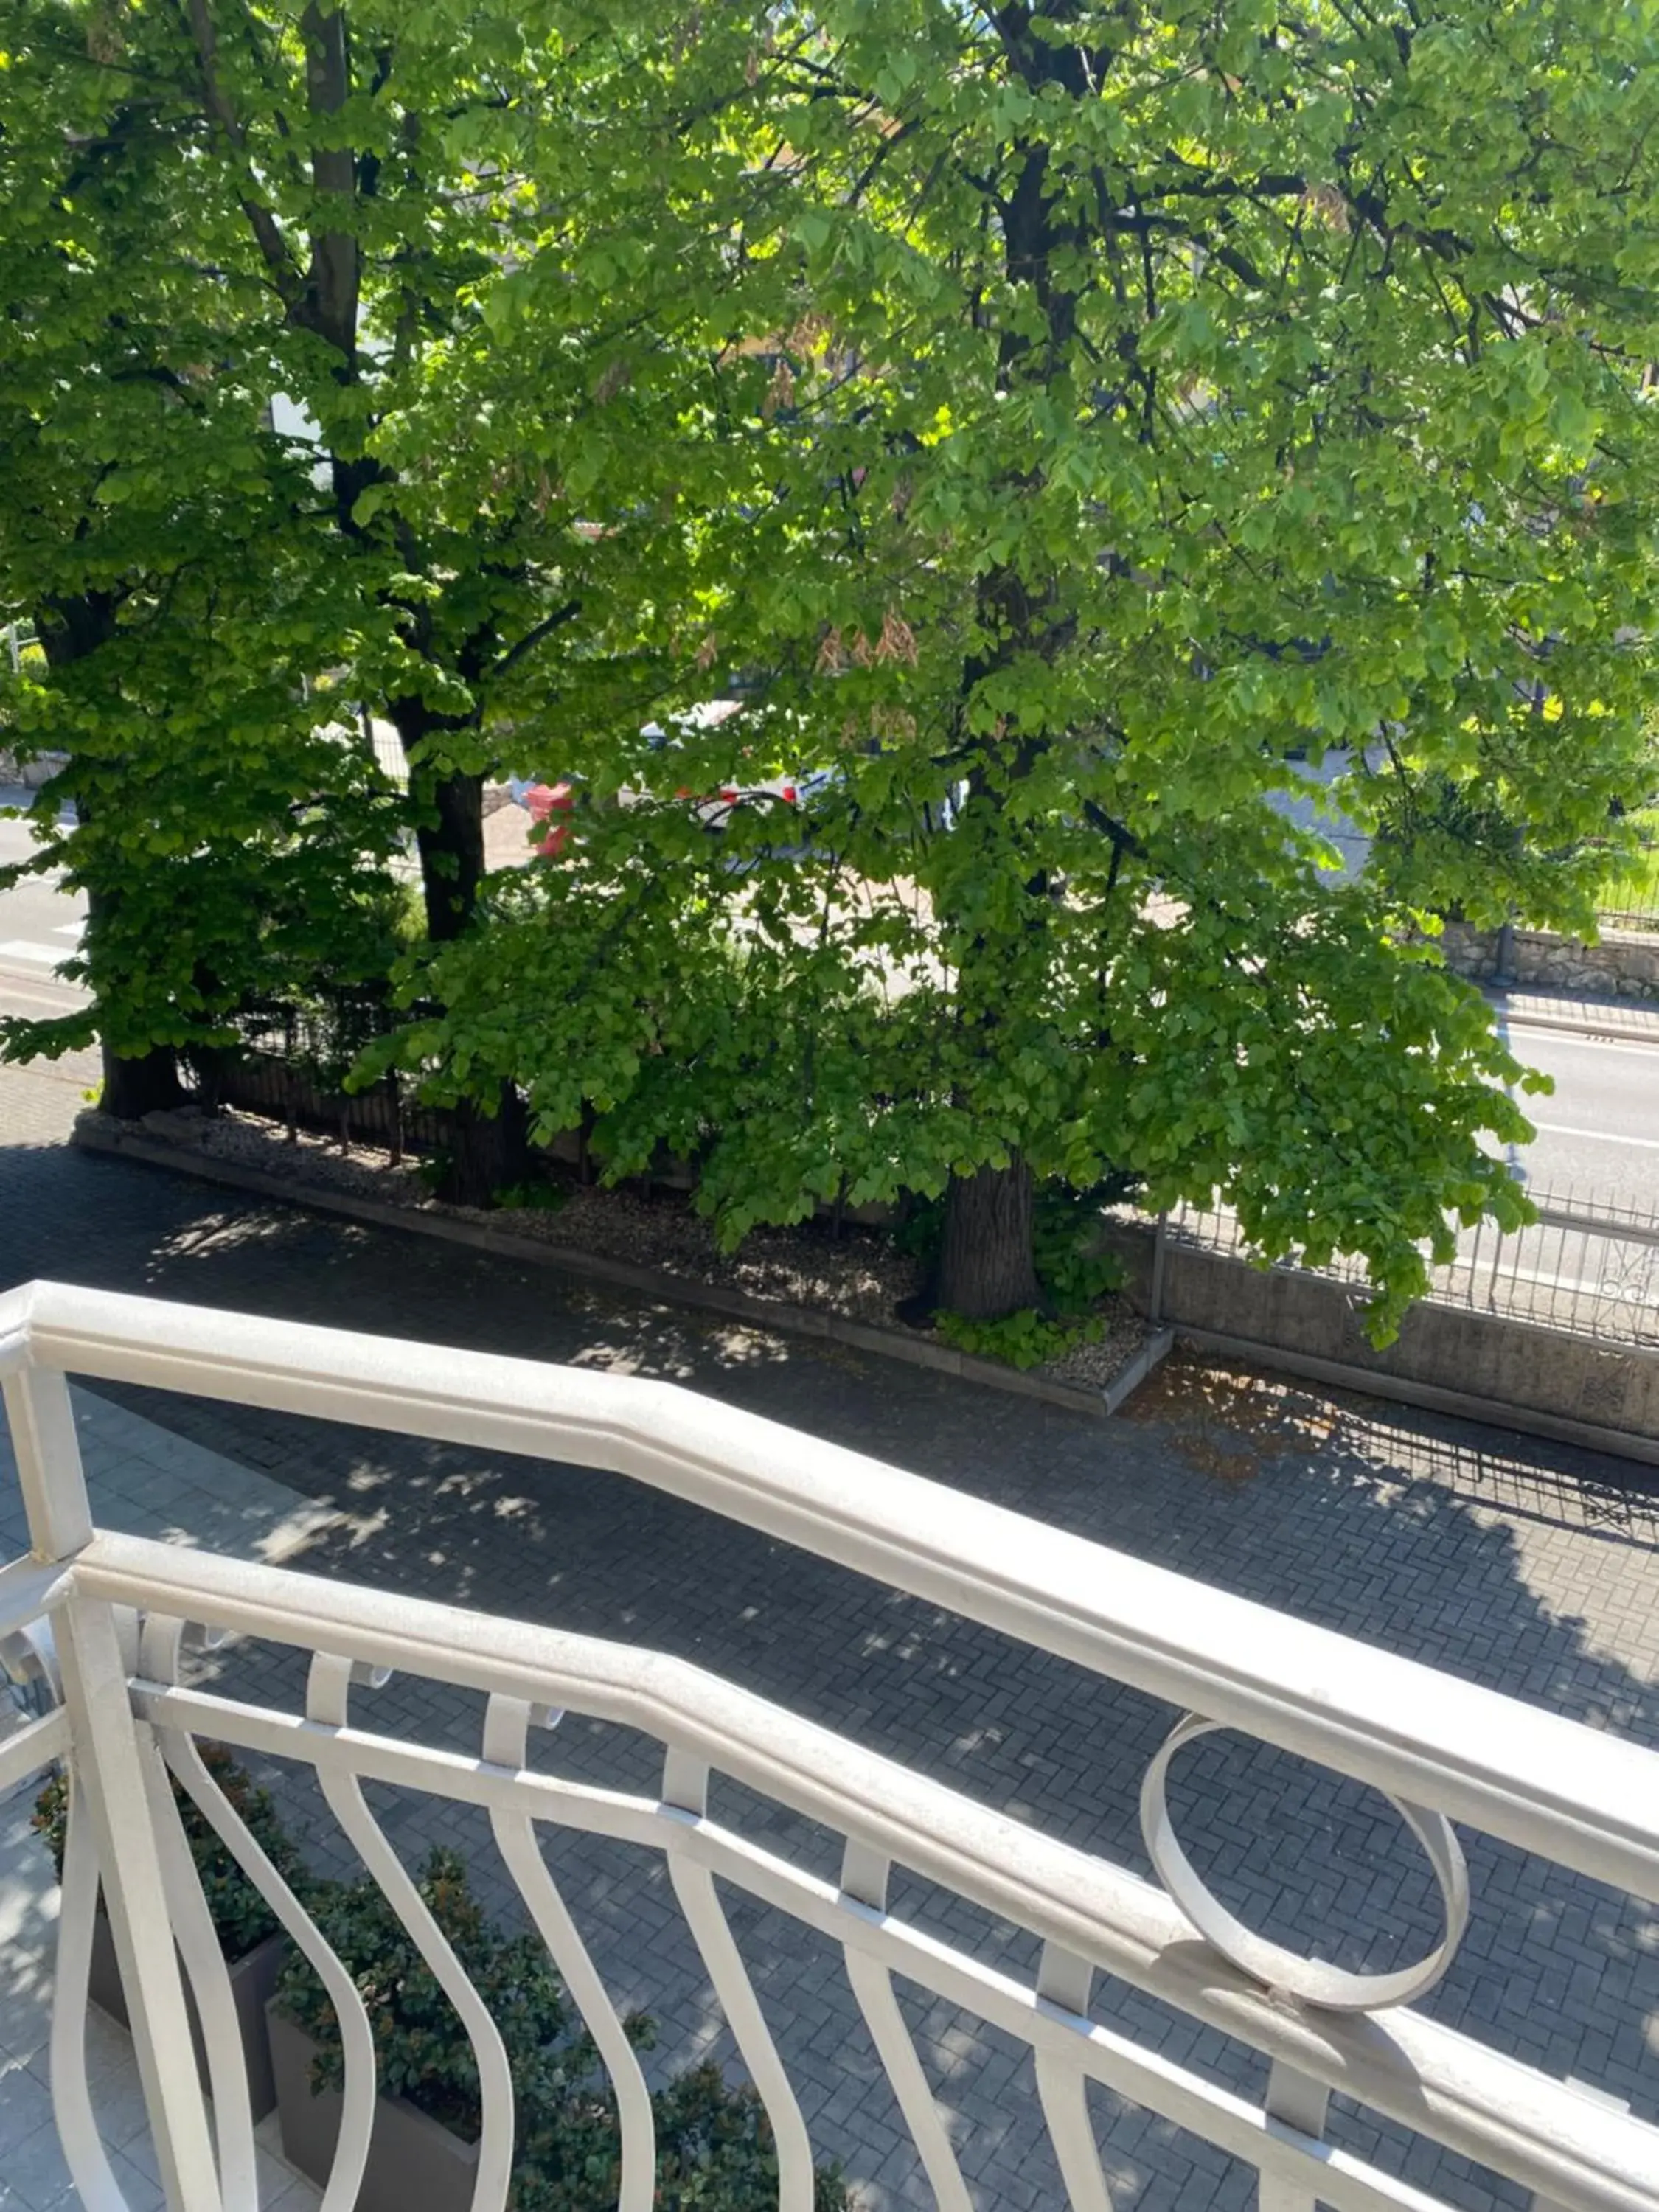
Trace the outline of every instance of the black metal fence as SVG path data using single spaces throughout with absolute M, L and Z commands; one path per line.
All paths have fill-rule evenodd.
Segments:
M 385 1150 L 396 1162 L 406 1150 L 441 1150 L 450 1139 L 447 1112 L 420 1104 L 406 1096 L 407 1087 L 395 1072 L 358 1091 L 347 1091 L 345 1078 L 364 1049 L 424 1010 L 396 1010 L 379 993 L 341 991 L 300 1002 L 264 1002 L 247 1007 L 235 1018 L 241 1045 L 216 1056 L 202 1079 L 216 1103 L 300 1128 Z
M 1589 1195 L 1528 1186 L 1539 1218 L 1525 1228 L 1506 1233 L 1485 1219 L 1461 1233 L 1455 1259 L 1434 1270 L 1427 1302 L 1519 1320 L 1613 1345 L 1659 1346 L 1659 1213 Z M 1231 1208 L 1203 1209 L 1182 1205 L 1167 1217 L 1166 1233 L 1173 1241 L 1241 1258 L 1249 1257 L 1249 1247 Z M 1341 1255 L 1314 1273 L 1360 1287 L 1365 1279 L 1362 1261 Z M 1277 1263 L 1293 1272 L 1295 1261 Z
M 1597 907 L 1597 920 L 1602 933 L 1659 933 L 1659 890 L 1638 895 L 1610 895 L 1610 902 Z

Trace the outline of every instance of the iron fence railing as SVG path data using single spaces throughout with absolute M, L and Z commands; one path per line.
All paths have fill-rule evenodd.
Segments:
M 1432 1273 L 1427 1302 L 1532 1323 L 1577 1336 L 1626 1346 L 1659 1346 L 1659 1214 L 1573 1192 L 1533 1189 L 1528 1194 L 1539 1212 L 1536 1223 L 1508 1233 L 1485 1219 L 1461 1235 L 1456 1257 Z M 1179 1243 L 1237 1257 L 1251 1257 L 1249 1243 L 1232 1211 L 1182 1206 L 1167 1217 L 1166 1234 Z M 1351 1255 L 1309 1271 L 1294 1259 L 1278 1265 L 1360 1287 L 1366 1280 L 1364 1262 Z
M 1642 895 L 1613 895 L 1597 908 L 1597 921 L 1603 934 L 1634 933 L 1659 934 L 1659 890 Z
M 203 1079 L 216 1103 L 350 1142 L 386 1150 L 395 1163 L 407 1149 L 440 1151 L 450 1141 L 450 1117 L 442 1109 L 424 1106 L 410 1095 L 414 1086 L 393 1073 L 361 1089 L 347 1091 L 346 1077 L 366 1047 L 419 1016 L 425 1008 L 395 1009 L 381 992 L 332 989 L 307 1000 L 252 1002 L 234 1017 L 240 1048 L 214 1058 Z
M 1637 840 L 1636 853 L 1626 857 L 1622 871 L 1604 884 L 1598 906 L 1598 921 L 1603 932 L 1659 933 L 1659 804 L 1657 800 L 1630 818 Z
M 623 2016 L 558 1888 L 558 1836 L 574 1830 L 655 1854 L 772 2125 L 779 2212 L 811 2212 L 824 2065 L 884 2071 L 938 2207 L 995 2212 L 1034 2193 L 974 2198 L 899 1991 L 917 1987 L 1006 2033 L 1024 2052 L 1031 2085 L 1004 2069 L 1000 2094 L 1040 2110 L 1071 2212 L 1110 2212 L 1093 2090 L 1103 2089 L 1205 2141 L 1252 2176 L 1261 2212 L 1411 2212 L 1494 2201 L 1588 2212 L 1659 2212 L 1659 2127 L 1448 2026 L 1419 2004 L 1454 1962 L 1471 1914 L 1471 1882 L 1454 1820 L 1635 1898 L 1659 1903 L 1659 1753 L 726 1406 L 665 1384 L 41 1284 L 0 1297 L 0 1367 L 33 1548 L 0 1571 L 0 1642 L 47 1694 L 0 1742 L 0 1790 L 61 1759 L 71 1776 L 51 2068 L 57 2124 L 83 2203 L 120 2208 L 85 2053 L 88 1957 L 100 1887 L 126 1988 L 160 2179 L 172 2212 L 245 2212 L 256 2200 L 255 2145 L 227 1976 L 167 1779 L 197 1804 L 330 1990 L 344 2044 L 344 2093 L 326 2212 L 355 2203 L 376 2129 L 374 2039 L 352 1975 L 214 1782 L 198 1747 L 209 1739 L 306 1767 L 464 2023 L 476 2053 L 483 2111 L 472 2212 L 503 2212 L 514 2181 L 514 2089 L 494 2018 L 420 1898 L 378 1815 L 386 1787 L 483 1810 L 494 1844 L 614 2078 L 622 2140 L 617 2212 L 647 2212 L 656 2198 L 653 2116 Z M 677 1656 L 100 1529 L 92 1522 L 65 1377 L 69 1371 L 617 1471 L 1172 1705 L 1180 1716 L 1144 1774 L 1139 1801 L 1147 1874 L 1015 1818 Z M 1388 1794 L 1425 1856 L 1440 1899 L 1440 1936 L 1415 1963 L 1356 1973 L 1266 1941 L 1234 1917 L 1181 1846 L 1165 1795 L 1171 1759 L 1216 1728 L 1235 1729 Z M 864 2033 L 832 2044 L 812 2021 L 813 2096 L 804 2101 L 744 1960 L 726 1898 L 758 1899 L 840 1953 Z M 636 1731 L 659 1749 L 658 1782 L 606 1790 L 534 1764 L 526 1733 L 554 1709 Z M 185 1625 L 307 1655 L 302 1710 L 224 1695 L 191 1679 Z M 447 1684 L 479 1698 L 470 1754 L 377 1726 L 371 1695 L 395 1668 L 407 1717 Z M 987 1959 L 913 1905 L 915 1879 L 1032 1938 L 1029 1960 Z M 782 1804 L 839 1845 L 826 1871 L 784 1854 L 767 1826 L 739 1827 L 750 1794 Z M 186 2027 L 185 1986 L 208 2032 L 210 2114 Z M 1234 2044 L 1261 2057 L 1238 2085 L 1218 2079 L 1214 2054 Z M 1393 2164 L 1373 2121 L 1425 2148 Z M 1506 1882 L 1504 1910 L 1534 1910 Z

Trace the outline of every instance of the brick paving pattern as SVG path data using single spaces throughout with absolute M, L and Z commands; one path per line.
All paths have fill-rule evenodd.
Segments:
M 1165 1369 L 1128 1419 L 1104 1425 L 908 1369 L 590 1292 L 555 1275 L 232 1196 L 170 1175 L 67 1151 L 60 1142 L 76 1098 L 69 1074 L 0 1071 L 0 1284 L 40 1274 L 524 1356 L 609 1365 L 674 1379 L 1186 1572 L 1652 1744 L 1659 1740 L 1659 1624 L 1653 1609 L 1659 1499 L 1636 1468 L 1500 1432 L 1191 1366 Z M 1134 1814 L 1140 1772 L 1174 1717 L 1165 1706 L 617 1477 L 113 1389 L 103 1394 L 287 1486 L 325 1515 L 301 1556 L 306 1567 L 673 1651 L 1067 1838 L 1146 1872 Z M 1648 1909 L 1479 1835 L 1467 1835 L 1475 1905 L 1468 1936 L 1431 2008 L 1475 2037 L 1659 2114 L 1652 2045 L 1659 2024 L 1659 1926 Z M 1436 1939 L 1431 1881 L 1379 1799 L 1273 1753 L 1218 1736 L 1182 1756 L 1171 1801 L 1190 1850 L 1224 1897 L 1265 1931 L 1354 1966 L 1404 1960 Z M 836 1957 L 788 1922 L 726 1899 L 820 2150 L 845 2156 L 873 2209 L 931 2203 Z M 659 2064 L 726 2045 L 708 1984 L 654 1857 L 562 1836 L 549 1854 L 616 1996 L 663 2021 Z M 1025 2057 L 982 2023 L 902 1989 L 980 2205 L 1016 2212 L 1061 2202 Z M 1246 2207 L 1254 2177 L 1156 2118 L 1100 2095 L 1094 2106 L 1118 2212 Z M 1471 2211 L 1523 2203 L 1517 2191 L 1336 2100 L 1332 2134 Z M 1103 1979 L 1097 2011 L 1197 2069 L 1260 2095 L 1261 2058 Z M 402 1678 L 359 1705 L 365 1725 L 476 1748 L 477 1702 Z M 538 1753 L 556 1771 L 650 1789 L 656 1753 L 638 1736 L 571 1719 Z M 494 1905 L 513 1904 L 485 1833 L 470 1814 L 378 1791 L 373 1800 L 406 1853 L 447 1836 L 465 1847 Z M 915 1881 L 895 1888 L 898 1909 L 1018 1972 L 1031 1970 L 1030 1939 Z M 837 1839 L 726 1784 L 715 1812 L 831 1875 Z M 230 1687 L 290 1703 L 301 1684 L 289 1655 L 241 1651 L 225 1664 Z M 338 1846 L 297 1781 L 289 1797 L 321 1856 Z

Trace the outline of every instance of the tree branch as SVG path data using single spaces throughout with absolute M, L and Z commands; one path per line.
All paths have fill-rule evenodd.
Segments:
M 204 100 L 210 122 L 219 130 L 243 173 L 244 184 L 237 197 L 279 295 L 291 309 L 300 297 L 301 276 L 274 214 L 245 187 L 251 178 L 245 132 L 218 76 L 216 33 L 207 0 L 184 0 L 186 24 L 197 55 Z
M 574 599 L 567 602 L 538 623 L 496 660 L 487 674 L 492 678 L 498 678 L 549 636 L 580 615 L 582 602 Z
M 300 319 L 333 347 L 349 369 L 355 368 L 360 277 L 360 253 L 356 237 L 349 228 L 317 228 L 311 232 L 311 262 Z M 333 117 L 344 107 L 352 89 L 345 15 L 340 7 L 325 14 L 318 0 L 312 0 L 301 16 L 308 108 L 313 121 Z M 351 149 L 313 144 L 313 180 L 320 209 L 350 207 L 356 192 L 356 162 Z

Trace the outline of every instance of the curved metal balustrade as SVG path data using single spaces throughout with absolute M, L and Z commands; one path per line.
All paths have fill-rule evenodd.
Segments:
M 0 1788 L 64 1755 L 73 1775 L 52 2045 L 54 2101 L 70 2172 L 92 2212 L 123 2203 L 99 2141 L 82 2046 L 92 1920 L 101 1887 L 121 1959 L 163 2184 L 179 2212 L 254 2211 L 254 2147 L 222 1966 L 167 1781 L 177 1778 L 259 1888 L 334 1997 L 345 2051 L 344 2116 L 325 2212 L 350 2212 L 368 2148 L 374 2089 L 373 2034 L 349 1978 L 213 1780 L 196 1747 L 204 1739 L 304 1765 L 456 2008 L 476 2049 L 484 2113 L 473 2212 L 501 2212 L 512 2172 L 513 2092 L 500 2035 L 368 1806 L 364 1784 L 388 1784 L 483 1808 L 496 1850 L 612 2075 L 623 2144 L 618 2212 L 648 2212 L 655 2181 L 651 2101 L 622 2020 L 562 1894 L 543 1840 L 576 1829 L 657 1850 L 778 2145 L 780 2212 L 811 2212 L 815 2146 L 716 1886 L 743 1890 L 834 1943 L 942 2212 L 975 2205 L 895 1991 L 895 1978 L 933 1992 L 1030 2046 L 1043 2116 L 1073 2212 L 1111 2212 L 1087 2091 L 1099 2082 L 1257 2169 L 1263 2212 L 1423 2212 L 1441 2200 L 1323 2139 L 1332 2091 L 1533 2191 L 1536 2205 L 1659 2212 L 1659 2132 L 1415 2010 L 1454 1958 L 1470 1905 L 1457 1820 L 1643 1898 L 1659 1902 L 1659 1756 L 672 1387 L 42 1285 L 0 1298 L 0 1358 L 34 1553 L 0 1571 L 0 1638 L 47 1689 L 41 1711 L 0 1745 Z M 676 1657 L 98 1530 L 91 1525 L 64 1377 L 72 1371 L 618 1470 L 1165 1698 L 1186 1712 L 1144 1778 L 1143 1832 L 1161 1884 L 1017 1822 Z M 1223 1725 L 1322 1762 L 1389 1794 L 1427 1856 L 1443 1904 L 1443 1936 L 1420 1963 L 1358 1976 L 1270 1945 L 1227 1912 L 1182 1850 L 1164 1793 L 1170 1761 L 1185 1742 Z M 1139 2041 L 1093 1994 L 1100 1972 L 1256 2049 L 1270 2060 L 1265 2097 L 1255 2103 Z M 529 1731 L 562 1710 L 640 1729 L 662 1747 L 656 1793 L 629 1794 L 536 1770 Z M 1041 1939 L 1036 1974 L 1021 1981 L 889 1909 L 892 1869 L 908 1869 Z M 311 1654 L 303 1711 L 241 1701 L 188 1680 L 186 1643 L 197 1635 L 251 1637 Z M 839 1881 L 826 1881 L 710 1814 L 711 1776 L 731 1776 L 845 1839 Z M 390 1673 L 483 1693 L 481 1734 L 471 1755 L 376 1731 L 374 1693 Z M 190 2054 L 179 1960 L 190 1980 L 213 2069 L 210 2118 Z

